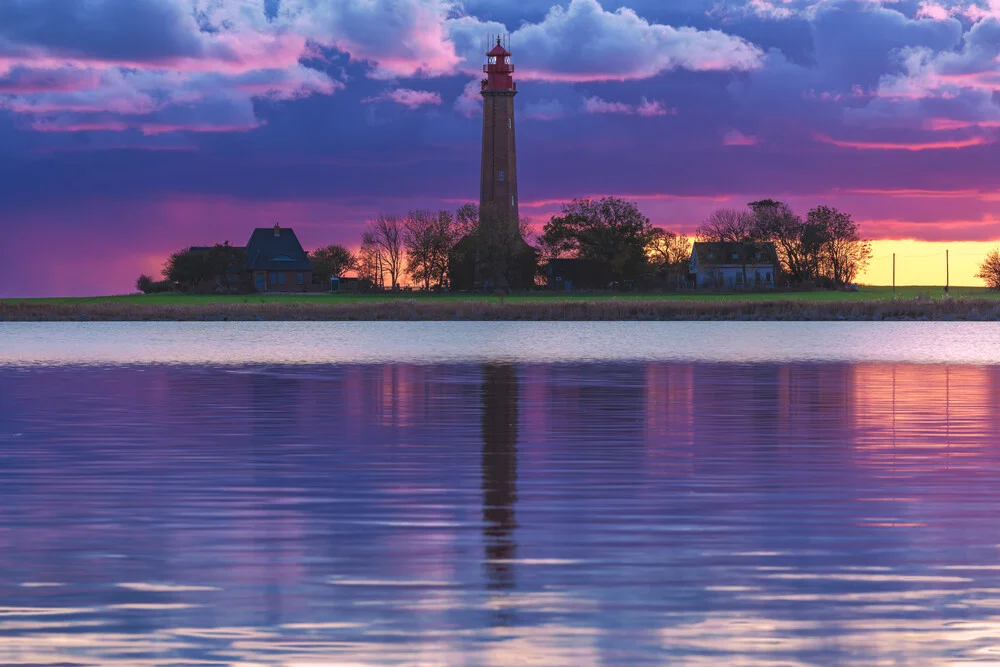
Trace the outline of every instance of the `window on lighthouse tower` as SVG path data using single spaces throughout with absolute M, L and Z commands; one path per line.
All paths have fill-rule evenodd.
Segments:
M 498 173 L 498 181 L 503 183 L 505 179 L 505 175 L 503 170 L 499 170 Z

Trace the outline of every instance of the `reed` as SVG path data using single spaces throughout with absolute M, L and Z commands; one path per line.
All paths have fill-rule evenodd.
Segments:
M 0 302 L 0 321 L 394 321 L 686 321 L 709 320 L 746 321 L 822 321 L 945 320 L 1000 321 L 1000 300 L 979 298 L 836 301 L 771 300 L 703 302 L 612 298 L 596 300 L 563 300 L 512 301 L 395 299 L 391 300 L 329 303 L 301 302 L 158 304 L 107 301 L 66 303 L 24 302 Z

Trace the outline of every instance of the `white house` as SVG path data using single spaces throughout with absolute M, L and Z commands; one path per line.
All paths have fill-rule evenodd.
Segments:
M 773 289 L 779 268 L 775 243 L 759 243 L 751 245 L 745 245 L 741 243 L 695 242 L 693 246 L 689 270 L 696 288 L 733 289 Z

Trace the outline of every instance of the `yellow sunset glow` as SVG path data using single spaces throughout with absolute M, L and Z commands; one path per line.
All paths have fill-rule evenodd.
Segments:
M 975 276 L 978 266 L 989 251 L 998 248 L 1000 241 L 978 242 L 932 242 L 903 239 L 899 240 L 877 240 L 872 242 L 874 256 L 868 268 L 857 280 L 860 284 L 877 285 L 892 285 L 893 252 L 896 254 L 896 284 L 900 286 L 944 286 L 946 277 L 946 251 L 950 251 L 950 285 L 983 287 L 983 282 Z

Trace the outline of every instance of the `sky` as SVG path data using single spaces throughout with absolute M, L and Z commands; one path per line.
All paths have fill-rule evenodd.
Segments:
M 822 203 L 850 212 L 875 243 L 876 257 L 863 281 L 887 285 L 896 251 L 898 284 L 943 284 L 945 249 L 952 250 L 951 284 L 975 284 L 975 263 L 1000 241 L 1000 144 L 1000 0 L 144 0 L 2 0 L 0 12 L 0 297 L 128 293 L 140 272 L 157 274 L 167 254 L 182 247 L 226 241 L 242 246 L 255 226 L 292 226 L 307 249 L 333 243 L 356 245 L 365 220 L 378 213 L 455 207 L 478 199 L 481 102 L 478 92 L 487 34 L 509 32 L 519 92 L 516 102 L 520 208 L 538 227 L 573 197 L 615 195 L 634 199 L 657 226 L 689 234 L 714 208 L 741 206 L 763 196 L 786 200 L 801 214 Z

